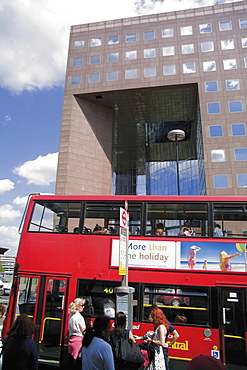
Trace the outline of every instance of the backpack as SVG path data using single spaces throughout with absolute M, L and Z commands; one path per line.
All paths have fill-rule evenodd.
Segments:
M 117 337 L 113 334 L 111 337 L 112 346 L 115 360 L 118 362 L 119 361 L 123 361 L 126 363 L 131 363 L 140 364 L 140 365 L 144 363 L 144 358 L 137 343 L 135 343 L 130 339 L 129 338 L 129 331 L 126 330 L 120 338 Z

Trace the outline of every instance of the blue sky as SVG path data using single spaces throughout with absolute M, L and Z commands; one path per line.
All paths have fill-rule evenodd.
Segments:
M 195 0 L 96 0 L 89 2 L 85 0 L 1 0 L 0 11 L 0 48 L 1 52 L 0 65 L 0 126 L 1 130 L 0 141 L 0 246 L 9 249 L 6 255 L 15 256 L 19 241 L 18 229 L 20 221 L 28 195 L 33 192 L 48 193 L 54 193 L 55 189 L 56 170 L 63 99 L 63 91 L 70 27 L 72 25 L 136 16 L 140 14 L 148 14 L 179 10 L 234 1 Z

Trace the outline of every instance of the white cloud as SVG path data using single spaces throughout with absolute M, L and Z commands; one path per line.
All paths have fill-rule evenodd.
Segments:
M 19 239 L 18 227 L 12 226 L 8 227 L 4 226 L 0 226 L 0 234 L 1 246 L 5 248 L 9 248 L 9 251 L 4 254 L 6 254 L 10 256 L 15 256 L 17 251 Z
M 12 206 L 10 204 L 7 204 L 0 206 L 0 223 L 6 223 L 14 221 L 16 218 L 21 217 L 21 212 L 17 210 L 14 210 Z
M 14 204 L 23 208 L 23 206 L 24 208 L 26 204 L 28 199 L 28 196 L 23 197 L 17 196 L 19 197 L 16 197 L 13 201 Z
M 14 173 L 27 180 L 27 184 L 33 184 L 37 185 L 46 186 L 50 185 L 50 183 L 55 182 L 56 178 L 57 163 L 58 157 L 58 153 L 50 153 L 45 156 L 40 156 L 32 161 L 28 161 L 18 167 L 14 168 L 13 173 Z
M 13 189 L 14 189 L 14 184 L 11 180 L 7 179 L 2 179 L 4 180 L 0 180 L 0 194 L 1 196 L 4 192 L 9 191 Z
M 70 27 L 72 25 L 136 16 L 138 12 L 138 5 L 140 14 L 172 11 L 201 6 L 215 5 L 216 0 L 178 0 L 156 1 L 148 0 L 144 1 L 128 0 L 96 0 L 86 3 L 81 0 L 75 0 L 71 2 L 67 0 L 2 0 L 0 6 L 0 31 L 1 35 L 0 42 L 1 55 L 0 64 L 0 86 L 4 87 L 13 92 L 20 92 L 24 90 L 47 89 L 63 84 L 65 73 Z M 220 3 L 229 2 L 228 0 L 216 1 Z

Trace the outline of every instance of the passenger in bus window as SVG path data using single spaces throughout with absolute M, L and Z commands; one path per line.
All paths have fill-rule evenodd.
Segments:
M 217 237 L 223 237 L 223 233 L 221 229 L 221 226 L 215 222 L 214 225 L 214 235 L 212 236 Z
M 158 223 L 156 226 L 155 235 L 165 235 L 164 227 L 163 223 Z
M 190 236 L 190 237 L 194 235 L 195 234 L 193 229 L 191 228 L 190 223 L 189 221 L 185 221 L 184 225 L 180 230 L 178 234 L 178 236 Z
M 85 321 L 81 313 L 82 313 L 86 302 L 85 299 L 77 298 L 72 302 L 70 303 L 69 308 L 69 312 L 70 314 L 68 323 L 69 329 L 68 352 L 69 359 L 69 363 L 70 367 L 74 367 L 74 369 L 81 369 L 81 359 L 80 355 L 84 334 L 86 327 Z
M 102 227 L 100 225 L 96 224 L 93 230 L 93 233 L 106 233 L 106 230 Z

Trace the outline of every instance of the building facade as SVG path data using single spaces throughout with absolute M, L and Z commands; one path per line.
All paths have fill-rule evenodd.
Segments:
M 237 2 L 228 4 L 101 22 L 80 25 L 71 27 L 64 98 L 56 190 L 56 194 L 141 194 L 162 195 L 177 194 L 177 181 L 180 181 L 180 195 L 247 195 L 247 138 L 246 134 L 247 114 L 247 2 Z M 176 144 L 168 139 L 168 132 L 174 129 L 184 130 L 185 138 Z

